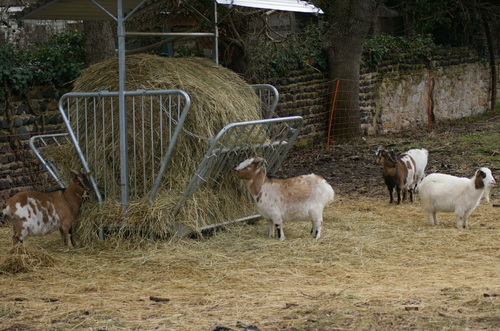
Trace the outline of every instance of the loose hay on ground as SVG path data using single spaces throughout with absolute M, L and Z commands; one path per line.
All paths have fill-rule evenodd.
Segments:
M 137 247 L 131 242 L 111 239 L 72 251 L 62 248 L 58 233 L 41 238 L 30 237 L 24 245 L 39 245 L 49 250 L 59 261 L 56 268 L 43 268 L 34 273 L 13 275 L 0 273 L 0 329 L 25 329 L 48 330 L 90 329 L 129 330 L 133 329 L 212 330 L 218 325 L 238 330 L 238 321 L 265 330 L 497 330 L 500 322 L 500 247 L 500 222 L 497 208 L 482 202 L 471 216 L 471 229 L 458 231 L 454 226 L 454 214 L 442 214 L 440 226 L 430 226 L 418 200 L 414 204 L 388 205 L 383 181 L 373 190 L 359 194 L 342 192 L 332 180 L 337 193 L 334 203 L 325 209 L 323 238 L 315 242 L 307 235 L 311 225 L 306 222 L 292 222 L 285 224 L 288 238 L 283 242 L 267 238 L 265 221 L 259 221 L 254 225 L 238 224 L 216 233 L 213 237 L 196 240 L 171 239 L 167 242 L 156 242 Z M 11 246 L 11 228 L 0 227 L 0 262 L 5 259 Z M 359 179 L 359 172 L 335 164 L 338 170 L 351 186 Z M 492 168 L 499 169 L 498 162 L 483 156 L 480 163 L 491 162 Z M 171 299 L 161 303 L 150 300 L 150 296 Z M 459 162 L 467 162 L 461 154 Z M 378 168 L 373 174 L 381 177 Z M 435 156 L 436 160 L 434 166 L 442 161 Z
M 438 329 L 458 327 L 473 329 L 492 328 L 494 321 L 487 318 L 500 313 L 500 303 L 495 295 L 500 293 L 498 259 L 499 225 L 495 207 L 481 204 L 471 217 L 481 218 L 481 224 L 475 222 L 470 230 L 457 231 L 451 222 L 433 228 L 429 225 L 419 203 L 393 206 L 374 198 L 350 199 L 339 195 L 337 200 L 325 210 L 324 234 L 319 241 L 309 238 L 309 222 L 290 222 L 285 225 L 288 235 L 285 241 L 268 239 L 266 222 L 260 221 L 253 225 L 240 224 L 232 226 L 208 239 L 196 240 L 171 239 L 168 243 L 156 242 L 131 250 L 129 244 L 111 240 L 83 249 L 54 251 L 61 267 L 44 269 L 36 274 L 45 282 L 35 298 L 23 302 L 23 307 L 29 313 L 29 325 L 45 328 L 108 328 L 117 330 L 163 328 L 179 330 L 211 330 L 217 325 L 235 328 L 237 321 L 264 329 L 282 329 L 307 330 L 324 320 L 316 329 L 342 328 L 349 330 L 364 330 L 393 328 Z M 3 275 L 0 287 L 5 305 L 15 310 L 13 298 L 29 297 L 33 290 L 30 279 L 21 280 Z M 43 244 L 60 245 L 58 235 L 31 239 Z M 6 327 L 20 321 L 21 316 L 7 314 L 7 318 L 0 320 L 0 327 Z M 6 246 L 7 231 L 1 231 L 2 245 Z M 163 303 L 150 300 L 151 296 L 169 299 Z M 55 301 L 50 304 L 37 298 L 51 298 Z M 14 281 L 19 286 L 14 290 L 11 285 Z
M 27 247 L 21 243 L 11 248 L 6 258 L 0 265 L 0 272 L 12 274 L 32 272 L 44 267 L 54 267 L 57 260 L 40 247 L 34 248 Z

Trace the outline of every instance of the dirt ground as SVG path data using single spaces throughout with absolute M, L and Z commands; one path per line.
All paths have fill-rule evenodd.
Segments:
M 492 204 L 482 202 L 470 217 L 470 229 L 458 231 L 454 226 L 454 214 L 440 214 L 441 223 L 438 227 L 430 226 L 418 200 L 411 204 L 391 205 L 382 179 L 380 166 L 375 164 L 374 151 L 381 145 L 399 152 L 411 147 L 426 147 L 430 152 L 428 170 L 470 176 L 480 166 L 489 166 L 498 180 L 500 171 L 500 115 L 438 126 L 432 133 L 417 130 L 396 135 L 368 137 L 353 145 L 336 145 L 328 152 L 321 146 L 306 150 L 294 150 L 285 161 L 279 176 L 314 172 L 325 176 L 334 186 L 337 198 L 325 210 L 322 237 L 317 241 L 309 237 L 310 222 L 291 222 L 285 225 L 286 240 L 268 239 L 265 220 L 250 224 L 240 223 L 199 239 L 176 238 L 166 241 L 136 243 L 111 239 L 70 250 L 61 245 L 58 232 L 42 237 L 30 237 L 25 240 L 26 249 L 49 255 L 51 264 L 34 264 L 31 271 L 12 273 L 1 269 L 12 256 L 11 227 L 0 227 L 0 330 L 7 330 L 235 330 L 314 331 L 321 330 L 498 330 L 500 326 L 500 202 L 498 186 L 492 190 Z
M 479 167 L 487 166 L 491 169 L 496 178 L 500 178 L 500 115 L 495 115 L 480 119 L 473 119 L 447 123 L 434 124 L 430 133 L 427 129 L 406 131 L 403 133 L 363 138 L 356 143 L 335 145 L 326 151 L 326 143 L 313 148 L 292 150 L 283 165 L 276 177 L 280 178 L 309 173 L 319 174 L 326 178 L 334 187 L 336 193 L 347 196 L 353 196 L 358 195 L 376 197 L 384 195 L 389 199 L 387 191 L 380 189 L 385 187 L 381 174 L 381 167 L 376 163 L 375 152 L 379 146 L 399 153 L 411 148 L 426 148 L 429 152 L 429 160 L 425 173 L 439 172 L 452 174 L 458 176 L 471 177 Z

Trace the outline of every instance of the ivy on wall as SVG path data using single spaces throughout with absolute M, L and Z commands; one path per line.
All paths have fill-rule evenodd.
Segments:
M 428 60 L 435 54 L 439 47 L 435 44 L 431 35 L 412 34 L 414 35 L 404 36 L 377 35 L 367 39 L 364 45 L 364 56 L 362 60 L 362 66 L 375 69 L 385 60 L 389 59 L 394 64 L 400 63 L 404 60 L 412 59 L 420 62 L 423 60 Z
M 323 72 L 327 71 L 327 59 L 326 54 L 323 49 L 319 28 L 317 24 L 309 24 L 301 32 L 283 39 L 275 40 L 260 39 L 248 48 L 249 56 L 249 68 L 245 75 L 250 81 L 260 82 L 273 80 L 273 78 L 286 77 L 290 71 L 303 69 L 308 67 Z
M 0 81 L 2 88 L 0 91 L 0 98 L 5 98 L 7 92 L 22 95 L 26 93 L 30 86 L 35 84 L 52 85 L 56 87 L 60 87 L 76 78 L 84 67 L 85 63 L 84 36 L 82 32 L 78 31 L 68 31 L 61 33 L 55 34 L 51 36 L 48 44 L 33 45 L 24 49 L 16 49 L 11 43 L 4 43 L 0 44 Z

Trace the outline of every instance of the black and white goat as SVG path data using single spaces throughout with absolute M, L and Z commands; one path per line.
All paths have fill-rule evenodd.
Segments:
M 393 203 L 393 192 L 396 188 L 397 196 L 397 204 L 406 199 L 406 194 L 409 193 L 409 198 L 410 202 L 413 202 L 413 192 L 424 177 L 428 159 L 428 151 L 425 149 L 411 149 L 398 156 L 394 151 L 387 151 L 380 147 L 376 150 L 377 162 L 383 166 L 383 175 L 384 181 L 388 189 L 390 198 L 390 203 Z

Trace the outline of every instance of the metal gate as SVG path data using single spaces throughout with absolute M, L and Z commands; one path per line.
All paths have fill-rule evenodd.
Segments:
M 67 136 L 71 142 L 84 170 L 91 173 L 91 183 L 100 204 L 104 198 L 117 200 L 122 196 L 121 191 L 125 190 L 127 199 L 124 204 L 130 199 L 135 199 L 155 192 L 164 175 L 177 139 L 180 134 L 190 106 L 190 97 L 186 92 L 179 90 L 140 90 L 126 92 L 125 96 L 133 120 L 128 125 L 128 134 L 132 139 L 127 149 L 130 154 L 131 163 L 128 167 L 128 183 L 120 182 L 120 155 L 122 148 L 121 144 L 128 143 L 121 140 L 118 126 L 119 116 L 117 109 L 118 92 L 67 93 L 59 100 L 59 109 L 68 132 L 67 134 L 51 134 L 32 137 L 30 144 L 35 153 L 50 173 L 62 187 L 65 183 L 52 163 L 41 155 L 40 151 L 51 145 L 62 145 Z M 150 174 L 143 171 L 147 161 Z M 148 155 L 159 154 L 159 157 L 146 159 Z M 97 136 L 103 137 L 101 141 L 92 138 Z M 144 161 L 140 165 L 137 160 Z
M 124 207 L 129 200 L 147 197 L 152 201 L 157 193 L 170 160 L 179 134 L 190 134 L 182 128 L 190 107 L 190 98 L 186 92 L 179 90 L 163 90 L 157 91 L 140 90 L 125 92 L 128 111 L 133 113 L 127 124 L 129 140 L 127 148 L 130 163 L 127 167 L 129 182 L 120 182 L 121 160 L 122 143 L 118 122 L 117 102 L 118 92 L 67 93 L 59 101 L 59 108 L 68 133 L 34 136 L 30 142 L 31 148 L 61 187 L 66 186 L 55 165 L 42 156 L 41 150 L 71 142 L 84 170 L 90 172 L 93 187 L 100 204 L 104 199 L 121 200 Z M 232 172 L 235 166 L 246 158 L 257 155 L 266 159 L 268 172 L 271 175 L 275 173 L 299 134 L 303 124 L 302 118 L 298 116 L 282 118 L 278 117 L 274 111 L 280 97 L 275 87 L 268 85 L 253 85 L 260 100 L 261 115 L 265 119 L 227 124 L 215 137 L 208 137 L 209 147 L 171 213 L 177 213 L 185 201 L 202 185 L 208 182 L 216 185 L 218 178 Z M 157 158 L 145 158 L 152 151 L 160 151 L 161 156 Z M 97 136 L 108 137 L 101 140 L 90 139 Z M 127 192 L 127 200 L 123 201 L 123 189 Z M 105 131 L 112 131 L 109 135 L 99 134 Z M 150 173 L 146 173 L 145 169 L 149 169 Z
M 267 163 L 267 171 L 271 176 L 276 172 L 298 135 L 303 125 L 303 119 L 299 116 L 295 116 L 234 123 L 231 123 L 222 129 L 212 141 L 206 153 L 174 209 L 173 214 L 177 213 L 183 202 L 200 186 L 208 181 L 216 181 L 221 174 L 232 171 L 237 164 L 249 157 L 258 156 L 263 157 Z

